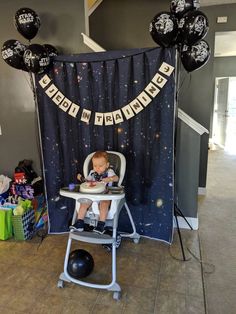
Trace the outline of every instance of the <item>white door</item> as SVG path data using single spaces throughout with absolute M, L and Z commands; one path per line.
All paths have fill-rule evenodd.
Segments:
M 228 116 L 228 94 L 229 82 L 229 78 L 220 78 L 222 79 L 217 79 L 216 84 L 215 102 L 214 109 L 213 133 L 213 137 L 214 143 L 219 145 L 220 146 L 224 147 L 225 146 L 226 136 L 227 120 Z

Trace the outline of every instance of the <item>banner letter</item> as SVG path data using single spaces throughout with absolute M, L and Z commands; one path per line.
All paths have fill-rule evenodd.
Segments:
M 144 90 L 143 92 L 138 95 L 137 99 L 140 101 L 142 105 L 146 107 L 152 100 L 147 94 Z
M 158 73 L 153 77 L 152 82 L 161 88 L 166 84 L 167 80 L 168 79 L 166 79 Z
M 121 111 L 122 110 L 117 110 L 112 112 L 115 124 L 116 124 L 120 123 L 124 121 Z
M 159 71 L 167 76 L 170 76 L 173 71 L 174 71 L 174 67 L 164 62 L 163 62 L 160 68 L 159 67 Z
M 52 99 L 55 104 L 59 105 L 61 102 L 65 97 L 60 91 L 58 91 L 53 98 L 54 99 Z
M 69 114 L 75 118 L 76 118 L 78 112 L 80 108 L 80 106 L 74 103 L 73 102 L 69 110 L 68 114 Z
M 52 96 L 55 95 L 55 94 L 58 90 L 56 86 L 53 84 L 52 83 L 46 91 L 46 93 L 50 98 L 54 97 Z
M 124 112 L 125 117 L 127 120 L 133 117 L 134 115 L 134 113 L 131 108 L 129 104 L 128 104 L 122 108 L 123 114 Z
M 48 75 L 45 74 L 41 79 L 39 82 L 39 84 L 40 84 L 42 88 L 44 88 L 49 84 L 51 80 L 48 76 Z
M 113 119 L 112 112 L 106 112 L 108 113 L 104 113 L 105 126 L 106 125 L 113 125 Z
M 64 98 L 64 100 L 62 102 L 59 106 L 59 108 L 63 110 L 65 112 L 68 110 L 72 102 L 68 99 L 66 98 Z
M 148 94 L 154 98 L 160 91 L 160 89 L 155 85 L 151 82 L 150 82 L 145 89 L 145 90 Z
M 91 111 L 86 109 L 83 109 L 81 116 L 81 121 L 88 123 L 89 123 L 89 122 L 91 115 Z
M 97 125 L 103 125 L 103 121 L 104 117 L 103 118 L 103 113 L 97 112 L 95 112 L 95 119 L 94 124 Z
M 140 112 L 140 111 L 144 109 L 143 108 L 142 106 L 136 98 L 135 100 L 134 100 L 131 102 L 129 104 L 133 110 L 136 114 Z

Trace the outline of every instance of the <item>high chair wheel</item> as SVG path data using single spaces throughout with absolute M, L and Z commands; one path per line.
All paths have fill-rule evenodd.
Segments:
M 113 294 L 113 299 L 118 300 L 122 299 L 121 298 L 121 291 L 115 291 Z
M 64 288 L 64 281 L 63 280 L 59 280 L 57 284 L 57 287 L 60 288 Z
M 139 238 L 135 238 L 134 240 L 133 238 L 133 242 L 136 244 L 140 243 L 139 242 Z

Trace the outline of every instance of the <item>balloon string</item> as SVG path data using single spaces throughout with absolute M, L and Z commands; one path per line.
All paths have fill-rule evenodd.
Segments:
M 27 75 L 25 75 L 25 72 L 21 71 L 24 73 L 25 78 L 28 85 L 32 91 L 33 93 L 33 88 L 31 82 L 29 80 Z
M 35 102 L 36 100 L 36 89 L 35 85 L 32 71 L 29 71 L 30 82 L 32 91 L 33 92 L 34 100 Z

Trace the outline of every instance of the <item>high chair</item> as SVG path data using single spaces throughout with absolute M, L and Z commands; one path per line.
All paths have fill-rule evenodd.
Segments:
M 67 246 L 64 263 L 64 272 L 60 274 L 58 285 L 59 289 L 64 287 L 64 281 L 69 282 L 88 287 L 100 289 L 106 289 L 109 291 L 113 291 L 113 298 L 117 300 L 121 298 L 121 289 L 119 285 L 116 281 L 116 247 L 117 229 L 120 211 L 124 208 L 128 215 L 132 228 L 133 233 L 120 233 L 121 237 L 130 237 L 135 243 L 139 242 L 140 235 L 136 231 L 135 225 L 130 211 L 125 199 L 124 187 L 121 185 L 124 178 L 126 167 L 126 161 L 124 155 L 118 152 L 112 151 L 107 151 L 110 166 L 119 177 L 118 186 L 116 187 L 108 187 L 108 192 L 97 194 L 80 193 L 78 184 L 73 190 L 69 190 L 67 187 L 60 189 L 60 194 L 63 196 L 75 199 L 75 208 L 72 220 L 72 224 L 74 224 L 77 218 L 77 214 L 81 202 L 92 202 L 92 203 L 85 217 L 85 223 L 95 226 L 99 217 L 99 201 L 104 200 L 110 200 L 111 203 L 106 222 L 106 227 L 112 227 L 112 236 L 105 234 L 99 234 L 92 232 L 82 231 L 84 232 L 70 231 Z M 72 240 L 96 244 L 111 245 L 112 247 L 112 281 L 108 284 L 96 284 L 76 279 L 70 276 L 67 269 Z M 92 168 L 92 157 L 94 153 L 92 153 L 87 156 L 84 163 L 83 170 L 84 177 L 87 177 L 89 172 Z

